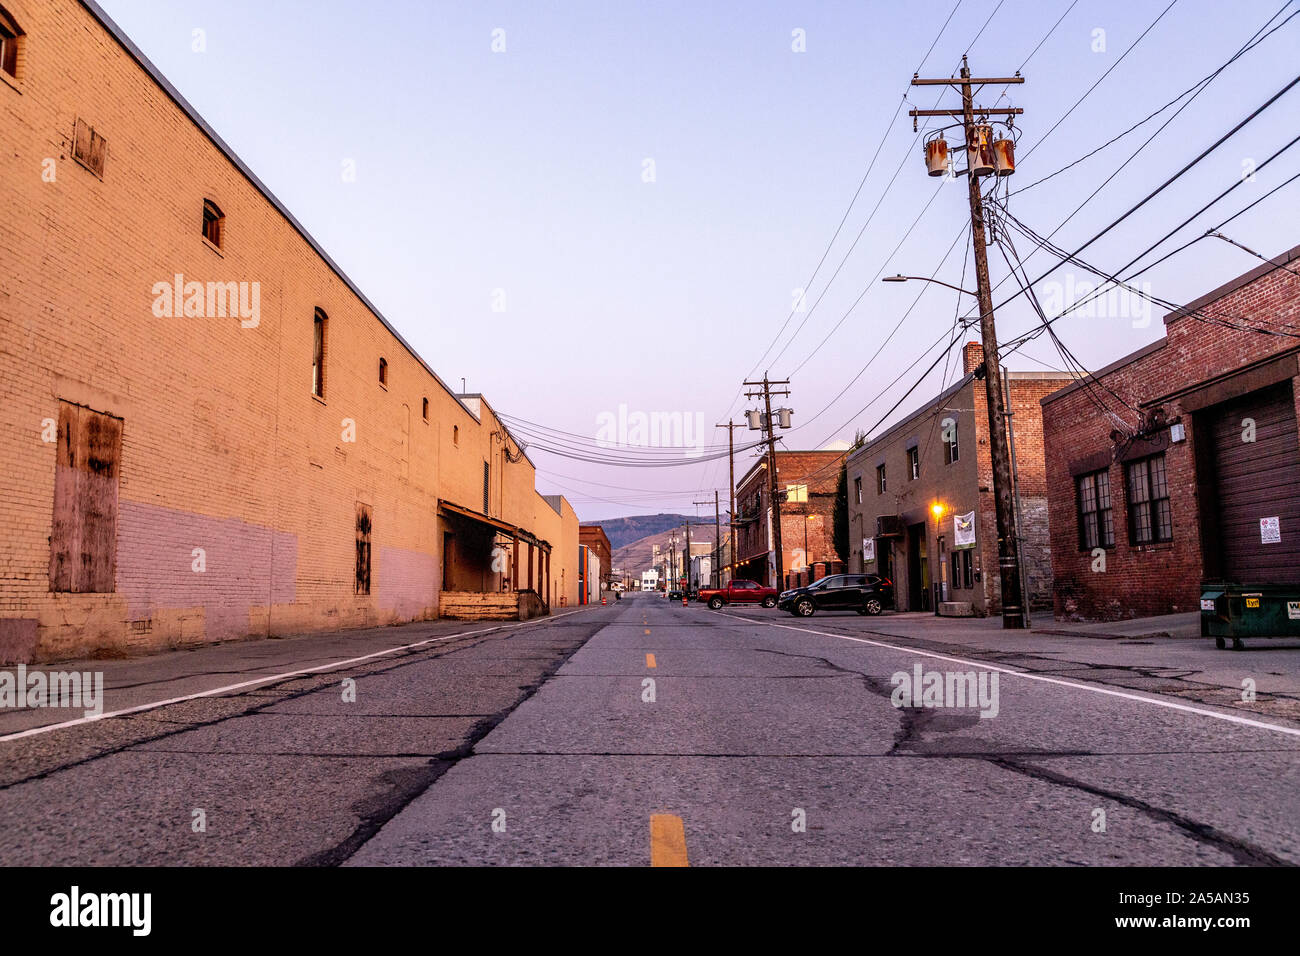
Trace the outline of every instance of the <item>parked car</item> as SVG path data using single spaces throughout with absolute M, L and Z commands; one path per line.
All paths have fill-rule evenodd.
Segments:
M 741 579 L 733 579 L 725 587 L 716 589 L 704 588 L 699 589 L 699 600 L 707 604 L 712 609 L 716 610 L 728 604 L 757 603 L 767 608 L 776 606 L 778 594 L 774 588 L 761 586 L 757 582 Z
M 782 592 L 776 606 L 796 616 L 808 617 L 820 610 L 852 610 L 864 615 L 877 615 L 893 604 L 893 584 L 889 579 L 873 574 L 838 574 L 824 577 L 806 586 Z
M 667 598 L 671 601 L 681 601 L 685 595 L 685 591 L 679 588 L 673 588 L 667 592 Z

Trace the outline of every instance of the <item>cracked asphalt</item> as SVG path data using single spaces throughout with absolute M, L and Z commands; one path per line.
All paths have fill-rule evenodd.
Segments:
M 1038 634 L 1009 637 L 972 623 L 827 614 L 804 621 L 762 609 L 711 611 L 638 594 L 619 602 L 507 628 L 443 622 L 178 652 L 140 660 L 59 665 L 105 670 L 109 710 L 141 707 L 128 714 L 0 742 L 0 864 L 639 865 L 656 862 L 651 820 L 680 820 L 690 865 L 1294 865 L 1300 862 L 1300 723 L 1294 719 L 1295 682 L 1279 654 L 1206 656 L 1199 644 L 1081 640 Z M 926 672 L 998 675 L 997 715 L 981 718 L 978 707 L 895 707 L 895 676 L 919 665 Z M 68 716 L 28 711 L 0 715 L 0 736 L 51 724 Z M 1240 672 L 1260 673 L 1260 698 L 1245 706 L 1237 688 Z M 209 692 L 253 679 L 257 684 L 155 707 L 150 702 Z M 355 680 L 356 700 L 344 700 L 343 679 Z M 203 810 L 204 832 L 193 829 L 194 811 Z
M 807 622 L 759 609 L 708 611 L 638 594 L 601 614 L 604 626 L 526 701 L 356 852 L 348 864 L 645 864 L 652 861 L 647 821 L 660 814 L 682 819 L 690 865 L 1295 865 L 1300 857 L 1300 725 L 1260 709 L 1247 718 L 1282 729 L 1218 720 L 1235 709 L 1142 685 L 1149 677 L 1118 664 L 1094 666 L 1043 654 L 1036 671 L 1061 683 L 1023 678 L 1009 659 L 1026 654 L 877 633 L 884 619 L 822 614 Z M 998 716 L 982 719 L 975 708 L 894 707 L 894 673 L 910 673 L 918 661 L 926 673 L 1000 668 Z M 1179 692 L 1176 677 L 1161 672 L 1154 683 Z M 1223 689 L 1211 681 L 1197 691 L 1211 699 Z M 653 703 L 647 697 L 645 679 L 654 680 Z
M 0 742 L 0 865 L 335 865 L 345 860 L 403 806 L 426 789 L 548 677 L 600 626 L 586 610 L 506 627 L 449 621 L 213 646 L 127 661 L 77 661 L 53 668 L 104 671 L 108 712 L 269 678 L 253 686 Z M 0 737 L 80 715 L 48 710 L 0 712 Z M 276 675 L 376 654 L 350 666 L 276 679 Z M 343 680 L 355 680 L 355 701 L 344 700 Z M 409 643 L 423 645 L 384 654 Z

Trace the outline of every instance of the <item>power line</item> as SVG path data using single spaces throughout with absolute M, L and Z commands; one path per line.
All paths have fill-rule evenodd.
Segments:
M 803 287 L 804 291 L 800 301 L 804 300 L 816 277 L 839 236 L 878 158 L 883 147 L 894 127 L 894 123 L 902 109 L 903 104 L 907 102 L 907 90 L 906 87 L 893 115 L 887 123 L 867 169 L 860 181 L 832 237 L 813 272 Z M 745 378 L 750 378 L 756 373 L 766 357 L 781 338 L 797 310 L 799 302 L 796 302 L 776 335 Z M 957 0 L 918 64 L 915 72 L 923 68 L 933 50 L 946 30 L 957 10 L 961 6 L 962 0 Z M 724 417 L 729 418 L 737 400 L 743 391 L 743 387 L 732 396 Z M 993 18 L 991 14 L 984 26 Z M 822 295 L 826 294 L 824 287 Z M 985 27 L 981 27 L 981 34 Z M 830 287 L 828 281 L 826 288 Z
M 1236 53 L 1198 84 L 1199 88 L 1185 104 L 1181 107 L 1149 137 L 1115 170 L 1098 186 L 1064 219 L 1047 235 L 1049 240 L 1058 232 L 1125 168 L 1165 129 L 1231 64 L 1258 45 L 1257 40 L 1261 41 L 1285 23 L 1285 21 L 1267 35 L 1263 33 L 1293 0 L 1290 0 L 1269 18 Z M 1167 181 L 1151 193 L 1119 219 L 1113 222 L 1076 251 L 1080 251 L 1100 238 L 1182 175 L 1272 103 L 1272 99 L 1263 106 Z M 1018 297 L 1021 293 L 1016 293 L 999 303 L 995 308 L 1000 308 Z M 993 286 L 998 289 L 1009 277 L 1005 277 Z M 1054 269 L 1030 283 L 1034 285 Z M 1036 248 L 1026 257 L 1026 261 L 1036 253 Z

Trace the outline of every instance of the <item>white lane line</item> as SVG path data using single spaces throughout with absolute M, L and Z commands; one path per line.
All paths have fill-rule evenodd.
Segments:
M 582 609 L 574 609 L 562 613 L 513 624 L 500 625 L 423 640 L 348 659 L 272 675 L 191 694 L 148 703 L 118 710 L 37 727 L 0 736 L 1 743 L 88 723 L 133 714 L 187 701 L 214 696 L 266 683 L 347 666 L 403 651 L 453 639 L 547 622 L 575 613 Z
M 1126 691 L 1120 691 L 1092 684 L 1082 683 L 962 658 L 930 652 L 869 639 L 861 638 L 747 618 L 719 611 L 714 612 L 740 621 L 824 636 L 893 650 L 905 653 L 979 668 L 1029 680 L 1075 688 L 1098 694 L 1130 700 L 1260 729 L 1269 730 L 1300 738 L 1300 729 L 1293 728 L 1228 713 L 1220 712 Z

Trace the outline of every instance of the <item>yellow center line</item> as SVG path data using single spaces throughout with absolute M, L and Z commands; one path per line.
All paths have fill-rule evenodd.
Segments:
M 646 666 L 649 668 L 656 668 L 657 666 L 655 655 L 652 653 L 646 653 Z
M 687 856 L 683 819 L 679 816 L 664 814 L 653 814 L 650 818 L 651 867 L 689 867 Z

